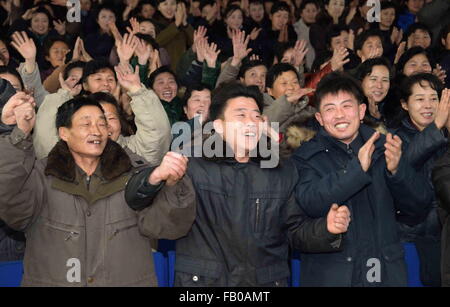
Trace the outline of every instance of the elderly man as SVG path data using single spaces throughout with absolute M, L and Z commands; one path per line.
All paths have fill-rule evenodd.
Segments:
M 153 205 L 138 214 L 127 207 L 124 197 L 125 185 L 131 175 L 145 165 L 142 158 L 127 152 L 116 143 L 108 138 L 108 125 L 101 105 L 94 100 L 83 97 L 70 100 L 57 109 L 56 126 L 61 139 L 49 154 L 47 159 L 36 161 L 30 134 L 35 122 L 34 103 L 32 98 L 22 93 L 16 93 L 4 107 L 1 118 L 3 123 L 16 126 L 10 135 L 3 135 L 0 139 L 1 156 L 0 161 L 0 216 L 11 228 L 24 231 L 27 238 L 27 246 L 25 252 L 23 286 L 156 286 L 156 279 L 152 262 L 152 252 L 149 238 L 163 238 L 174 239 L 186 234 L 195 217 L 194 194 L 185 192 L 190 190 L 191 182 L 186 178 L 173 187 L 166 185 L 154 200 Z M 165 161 L 154 170 L 164 181 L 169 177 L 169 167 Z M 153 231 L 143 236 L 139 231 L 139 224 L 151 224 Z M 170 201 L 174 197 L 178 198 L 181 202 Z

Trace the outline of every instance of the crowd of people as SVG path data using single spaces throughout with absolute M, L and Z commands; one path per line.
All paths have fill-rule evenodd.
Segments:
M 415 243 L 420 261 L 420 279 L 425 286 L 450 286 L 450 184 L 448 135 L 450 131 L 450 0 L 379 0 L 373 8 L 368 0 L 79 0 L 74 9 L 63 0 L 0 0 L 0 261 L 24 260 L 24 286 L 153 286 L 157 285 L 152 258 L 158 239 L 176 240 L 175 286 L 288 286 L 289 262 L 293 250 L 300 250 L 302 263 L 301 284 L 307 286 L 406 286 L 407 276 L 402 242 Z M 68 279 L 68 259 L 79 259 L 79 274 Z M 276 157 L 270 168 L 262 164 Z M 269 156 L 260 147 L 265 143 Z

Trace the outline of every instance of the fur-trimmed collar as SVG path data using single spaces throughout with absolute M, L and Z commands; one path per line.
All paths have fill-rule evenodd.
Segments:
M 45 175 L 51 175 L 68 182 L 74 182 L 76 178 L 76 166 L 75 161 L 65 141 L 60 140 L 50 152 L 48 156 L 46 169 L 45 170 Z M 103 178 L 110 181 L 115 179 L 132 168 L 131 160 L 127 154 L 122 148 L 122 147 L 113 141 L 109 140 L 108 141 L 100 158 L 100 170 Z

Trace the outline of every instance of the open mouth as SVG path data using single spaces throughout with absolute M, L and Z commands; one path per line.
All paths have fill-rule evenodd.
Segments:
M 99 140 L 91 140 L 87 142 L 89 143 L 88 144 L 96 145 L 100 145 L 102 142 Z
M 172 99 L 173 95 L 172 91 L 164 91 L 163 90 L 162 95 L 164 99 L 165 100 L 170 101 Z
M 434 114 L 433 112 L 427 112 L 425 113 L 421 113 L 422 116 L 426 119 L 432 119 Z
M 347 128 L 349 125 L 350 124 L 346 122 L 344 123 L 339 123 L 335 124 L 335 128 L 338 130 L 344 131 L 343 130 L 347 129 Z

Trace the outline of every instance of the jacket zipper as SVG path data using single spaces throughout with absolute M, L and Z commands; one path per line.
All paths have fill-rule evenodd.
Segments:
M 137 227 L 137 224 L 135 224 L 133 225 L 127 226 L 123 228 L 117 229 L 115 229 L 109 239 L 110 240 L 112 240 L 119 232 L 130 229 L 134 227 Z
M 255 203 L 256 205 L 256 215 L 255 219 L 256 217 L 255 226 L 255 232 L 258 232 L 259 221 L 259 217 L 260 205 L 259 198 L 257 198 Z
M 47 224 L 49 227 L 54 229 L 68 234 L 68 235 L 64 240 L 64 241 L 68 241 L 70 239 L 74 236 L 77 236 L 81 233 L 74 231 L 72 231 L 61 228 L 58 227 L 53 225 Z

